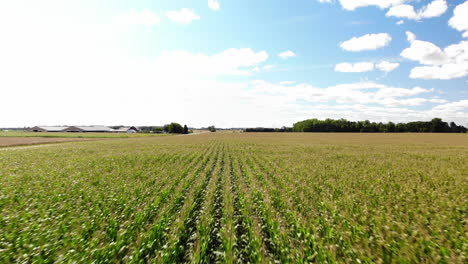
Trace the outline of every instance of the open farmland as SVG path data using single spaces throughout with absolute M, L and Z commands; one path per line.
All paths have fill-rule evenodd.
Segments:
M 468 138 L 466 134 L 368 134 L 210 133 L 190 136 L 131 138 L 52 145 L 35 149 L 20 149 L 0 152 L 0 263 L 69 263 L 109 263 L 121 261 L 127 263 L 181 263 L 186 262 L 209 263 L 302 263 L 313 262 L 326 263 L 466 263 L 467 245 Z
M 5 147 L 18 146 L 29 145 L 44 144 L 59 143 L 68 142 L 81 141 L 88 140 L 90 139 L 80 138 L 54 138 L 46 137 L 48 138 L 38 137 L 1 137 L 0 135 L 0 148 Z

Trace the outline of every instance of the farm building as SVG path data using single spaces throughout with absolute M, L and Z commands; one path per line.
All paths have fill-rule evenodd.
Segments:
M 68 127 L 60 126 L 34 126 L 36 127 L 29 128 L 28 131 L 33 132 L 62 132 Z
M 112 132 L 112 129 L 108 127 L 104 126 L 70 126 L 63 130 L 65 132 Z
M 125 127 L 121 127 L 117 129 L 113 129 L 109 127 L 105 126 L 37 126 L 27 129 L 27 131 L 34 132 L 96 132 L 94 133 L 101 132 L 124 133 L 135 133 L 139 131 L 138 127 L 133 126 Z
M 133 126 L 129 127 L 121 127 L 117 129 L 114 129 L 110 132 L 119 133 L 135 133 L 139 131 L 140 130 L 136 127 Z

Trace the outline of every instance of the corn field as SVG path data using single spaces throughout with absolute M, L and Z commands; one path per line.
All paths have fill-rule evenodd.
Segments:
M 37 148 L 0 151 L 0 263 L 465 263 L 468 248 L 467 225 L 468 135 L 412 134 L 370 134 L 210 133 L 200 135 L 118 139 L 58 144 Z

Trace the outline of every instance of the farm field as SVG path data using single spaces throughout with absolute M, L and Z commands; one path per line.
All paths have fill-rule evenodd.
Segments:
M 5 147 L 17 146 L 32 145 L 43 144 L 58 143 L 69 142 L 82 141 L 89 140 L 91 139 L 81 138 L 53 138 L 31 137 L 0 137 L 0 148 Z
M 192 136 L 149 137 L 57 144 L 34 149 L 19 149 L 0 152 L 0 263 L 115 263 L 315 263 L 465 263 L 468 248 L 467 225 L 468 134 L 398 134 L 206 133 Z

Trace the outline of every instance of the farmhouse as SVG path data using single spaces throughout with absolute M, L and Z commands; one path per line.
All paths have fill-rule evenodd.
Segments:
M 68 127 L 60 126 L 34 126 L 36 127 L 29 128 L 28 131 L 33 132 L 62 132 Z
M 112 129 L 108 127 L 104 126 L 70 126 L 63 130 L 65 132 L 112 132 Z

